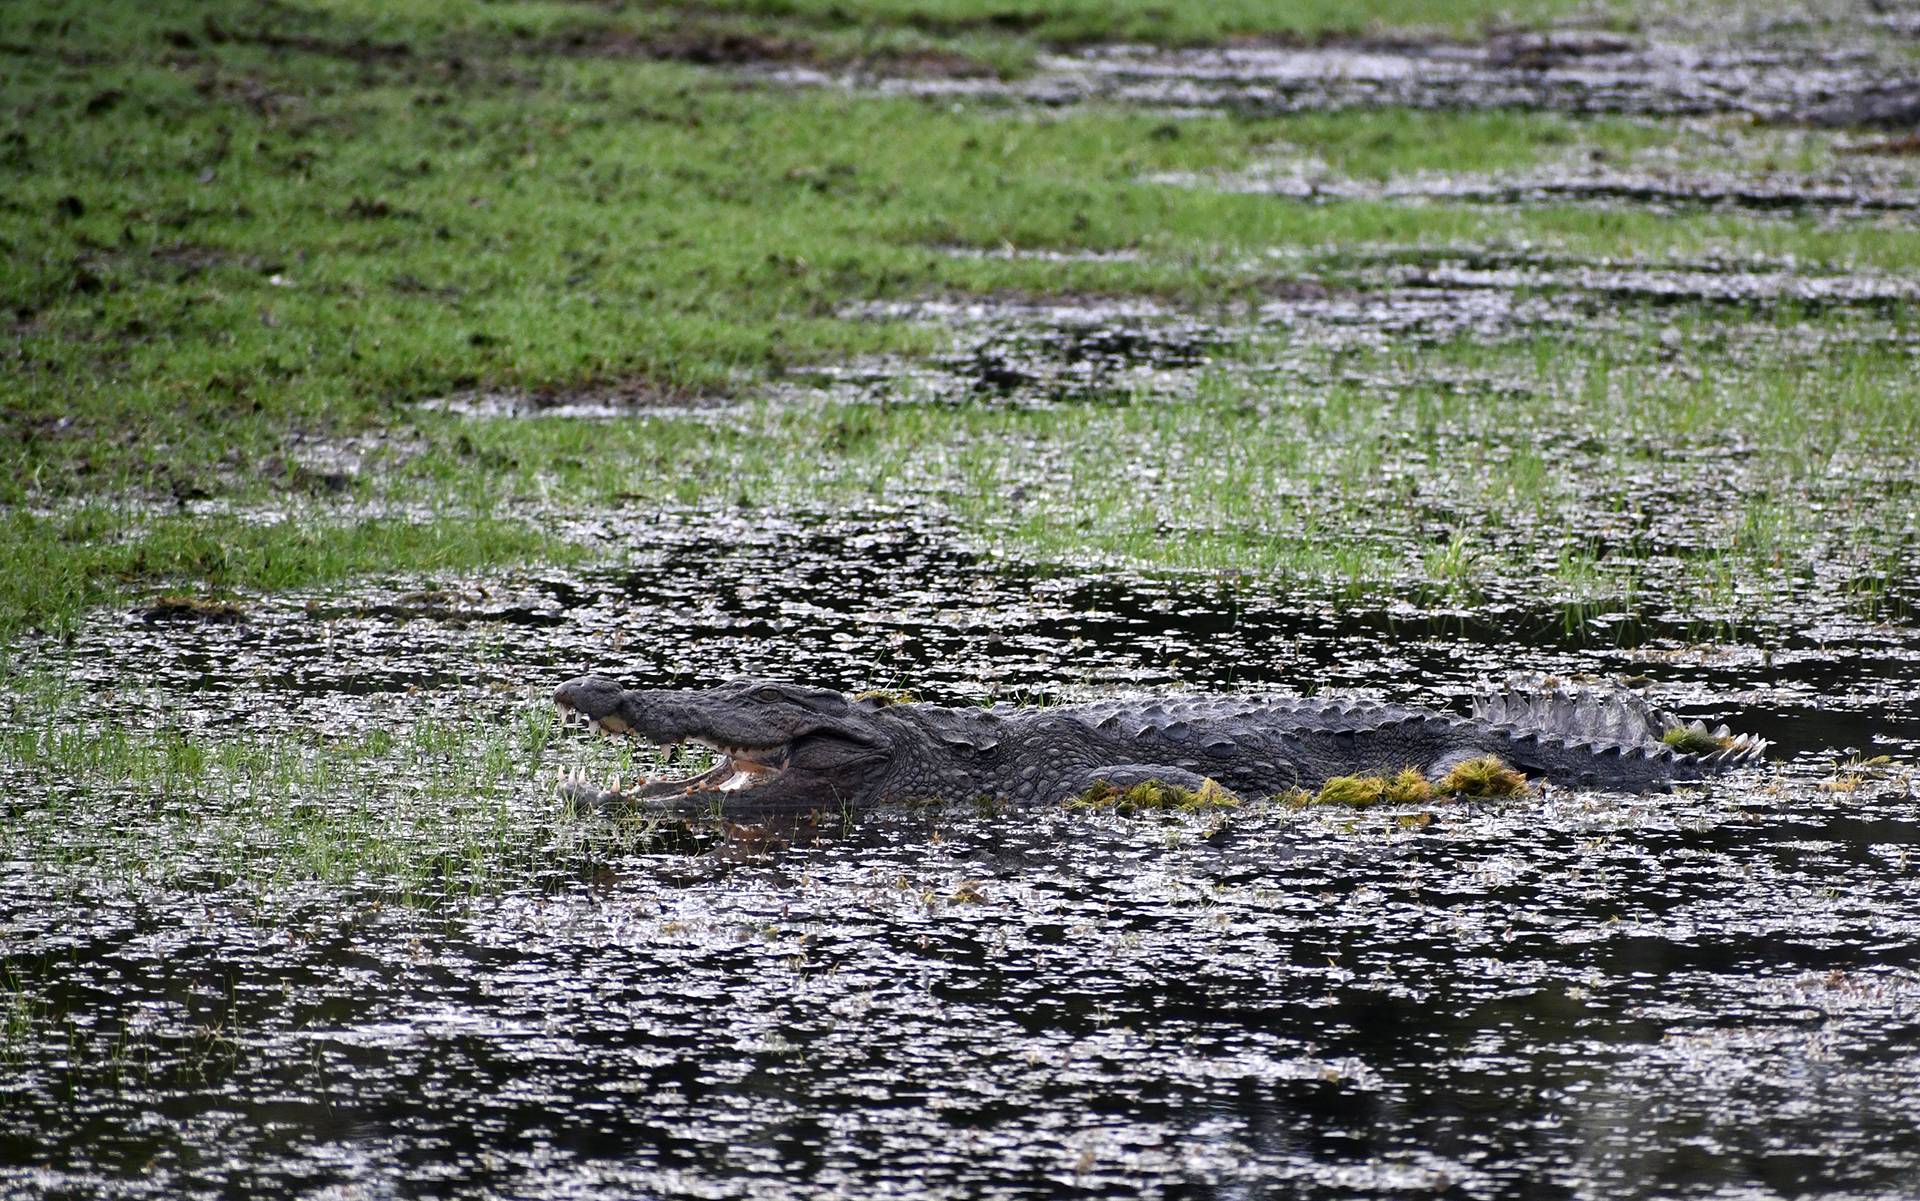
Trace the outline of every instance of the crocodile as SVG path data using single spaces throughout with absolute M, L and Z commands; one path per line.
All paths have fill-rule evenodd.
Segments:
M 1159 785 L 1253 799 L 1318 787 L 1335 777 L 1416 770 L 1435 779 L 1463 764 L 1489 757 L 1548 783 L 1634 791 L 1658 790 L 1759 761 L 1768 742 L 1656 711 L 1630 691 L 1538 686 L 1490 688 L 1473 700 L 1470 715 L 1363 699 L 1214 695 L 1121 699 L 1052 707 L 944 707 L 750 677 L 692 690 L 630 690 L 603 676 L 584 676 L 560 685 L 553 697 L 561 711 L 611 734 L 638 736 L 658 744 L 703 743 L 718 752 L 714 767 L 691 777 L 643 780 L 631 789 L 572 790 L 602 802 L 733 804 L 756 811 L 839 810 L 889 802 L 969 802 L 984 798 L 1015 805 L 1059 804 L 1101 786 Z

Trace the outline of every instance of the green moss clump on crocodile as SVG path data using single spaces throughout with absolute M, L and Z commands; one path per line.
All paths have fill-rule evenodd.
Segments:
M 954 708 L 848 695 L 779 681 L 746 678 L 699 690 L 631 691 L 604 677 L 586 676 L 559 686 L 555 703 L 612 734 L 633 734 L 661 744 L 698 741 L 720 752 L 714 768 L 691 778 L 647 780 L 630 791 L 574 789 L 580 799 L 702 806 L 719 801 L 768 812 L 842 809 L 902 801 L 969 803 L 986 796 L 1012 805 L 1057 805 L 1106 787 L 1121 795 L 1139 785 L 1247 799 L 1323 788 L 1340 777 L 1378 777 L 1383 800 L 1414 800 L 1414 775 L 1436 791 L 1485 796 L 1513 791 L 1502 771 L 1552 783 L 1635 791 L 1658 789 L 1758 761 L 1767 743 L 1751 736 L 1712 730 L 1713 750 L 1682 750 L 1662 741 L 1683 723 L 1624 691 L 1499 689 L 1476 699 L 1470 716 L 1365 700 L 1260 696 L 1152 697 L 1046 708 Z
M 1157 779 L 1145 780 L 1125 788 L 1103 779 L 1065 802 L 1067 808 L 1114 812 L 1127 816 L 1151 812 L 1197 813 L 1237 807 L 1241 800 L 1212 780 L 1207 778 L 1197 789 L 1167 784 Z

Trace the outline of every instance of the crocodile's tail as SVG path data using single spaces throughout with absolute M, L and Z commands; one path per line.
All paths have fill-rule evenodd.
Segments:
M 1491 690 L 1473 700 L 1473 717 L 1487 725 L 1503 757 L 1521 770 L 1560 783 L 1643 789 L 1692 780 L 1761 761 L 1769 742 L 1751 734 L 1733 734 L 1725 724 L 1710 729 L 1701 721 L 1686 723 L 1672 713 L 1653 709 L 1638 695 L 1623 689 L 1603 690 L 1511 685 Z

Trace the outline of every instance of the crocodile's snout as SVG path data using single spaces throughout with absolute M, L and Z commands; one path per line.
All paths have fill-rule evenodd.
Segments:
M 577 713 L 616 733 L 614 722 L 623 730 L 626 726 L 615 714 L 624 690 L 615 682 L 604 677 L 584 676 L 563 683 L 555 691 L 553 698 L 555 703 L 562 711 Z
M 603 676 L 582 676 L 556 687 L 552 698 L 563 713 L 583 718 L 608 734 L 633 734 L 661 746 L 692 742 L 711 748 L 718 755 L 713 767 L 694 776 L 645 779 L 634 791 L 574 792 L 574 796 L 619 796 L 640 800 L 694 797 L 710 793 L 748 794 L 790 805 L 832 804 L 871 788 L 870 778 L 888 766 L 888 745 L 841 694 L 756 679 L 742 679 L 704 690 L 630 690 Z

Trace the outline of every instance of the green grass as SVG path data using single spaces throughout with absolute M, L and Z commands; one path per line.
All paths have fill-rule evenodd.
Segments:
M 39 788 L 0 828 L 0 855 L 38 865 L 68 887 L 116 890 L 184 882 L 215 889 L 239 886 L 256 895 L 304 881 L 355 887 L 423 906 L 456 905 L 475 894 L 586 874 L 610 850 L 646 835 L 638 827 L 619 830 L 555 820 L 554 806 L 528 806 L 528 796 L 551 796 L 557 718 L 546 704 L 509 705 L 486 722 L 408 719 L 349 736 L 190 730 L 166 719 L 163 703 L 144 708 L 131 691 L 116 698 L 120 705 L 163 714 L 151 727 L 99 722 L 91 697 L 46 674 L 4 678 L 8 710 L 0 727 L 0 762 Z
M 1675 135 L 1671 127 L 1653 121 L 1606 118 L 1577 121 L 1525 110 L 1441 111 L 1388 109 L 1366 112 L 1297 112 L 1268 122 L 1278 141 L 1271 149 L 1282 159 L 1305 153 L 1340 175 L 1357 179 L 1380 179 L 1423 172 L 1492 173 L 1526 168 L 1577 150 L 1626 157 L 1653 147 L 1671 146 Z
M 263 521 L 249 518 L 152 515 L 127 507 L 87 505 L 44 516 L 16 510 L 0 517 L 0 638 L 28 625 L 60 631 L 89 606 L 115 597 L 125 587 L 148 588 L 173 583 L 219 591 L 284 589 L 328 583 L 376 572 L 453 572 L 529 558 L 563 561 L 579 556 L 578 549 L 517 519 L 464 516 L 349 520 L 309 508 L 283 512 Z
M 1754 369 L 1731 360 L 1704 385 L 1650 367 L 1652 318 L 1587 349 L 1425 347 L 1385 391 L 1313 385 L 1297 404 L 1237 382 L 1191 405 L 1038 417 L 962 411 L 760 413 L 740 428 L 680 421 L 584 428 L 466 423 L 419 411 L 413 401 L 465 391 L 610 390 L 664 399 L 750 397 L 791 370 L 872 353 L 922 354 L 940 345 L 937 331 L 844 316 L 848 303 L 926 295 L 1149 295 L 1219 313 L 1296 276 L 1366 284 L 1384 262 L 1472 252 L 1589 259 L 1791 261 L 1804 270 L 1920 269 L 1920 230 L 1895 224 L 1566 205 L 1512 209 L 1370 201 L 1309 205 L 1142 182 L 1149 175 L 1230 173 L 1303 152 L 1358 178 L 1441 170 L 1499 173 L 1595 150 L 1620 158 L 1697 145 L 1700 134 L 1655 122 L 1524 113 L 1358 112 L 1178 121 L 1138 110 L 1046 112 L 739 87 L 730 76 L 613 52 L 587 34 L 653 38 L 686 14 L 544 3 L 302 6 L 214 5 L 191 21 L 144 8 L 44 5 L 24 15 L 0 80 L 0 264 L 9 402 L 0 413 L 0 636 L 60 624 L 130 588 L 298 588 L 372 571 L 432 571 L 572 553 L 514 505 L 605 505 L 632 494 L 683 504 L 796 504 L 886 493 L 900 468 L 991 539 L 1041 557 L 1244 570 L 1371 584 L 1418 579 L 1466 595 L 1483 572 L 1548 571 L 1573 589 L 1638 587 L 1631 562 L 1591 545 L 1526 548 L 1524 563 L 1461 532 L 1484 515 L 1507 528 L 1587 509 L 1527 440 L 1570 413 L 1595 429 L 1625 417 L 1650 448 L 1579 464 L 1581 470 L 1631 471 L 1726 428 L 1730 412 L 1790 460 L 1780 488 L 1743 498 L 1734 530 L 1709 511 L 1720 567 L 1692 548 L 1702 590 L 1717 595 L 1740 564 L 1766 559 L 1781 573 L 1833 548 L 1789 483 L 1820 479 L 1806 438 L 1866 449 L 1912 432 L 1912 391 L 1880 352 Z M 1024 46 L 1109 35 L 1173 40 L 1364 27 L 1386 18 L 1467 29 L 1503 10 L 1476 4 L 1150 6 L 794 3 L 703 6 L 698 22 L 818 41 L 836 56 L 861 38 L 995 39 Z M 1423 371 L 1490 355 L 1536 379 L 1548 416 L 1463 403 L 1419 382 Z M 1471 476 L 1472 502 L 1441 513 L 1419 548 L 1348 536 L 1458 469 Z M 368 468 L 337 497 L 297 450 L 369 443 Z M 954 255 L 953 248 L 1132 251 L 1130 259 L 1073 262 Z M 1026 479 L 1013 448 L 1032 435 L 1061 447 L 1058 477 Z M 1015 511 L 981 498 L 1016 483 L 1046 500 Z M 1733 133 L 1723 141 L 1774 154 L 1771 135 Z M 214 517 L 165 512 L 200 497 Z M 1795 144 L 1817 166 L 1823 134 Z
M 1141 174 L 1240 164 L 1277 136 L 1336 142 L 1372 170 L 1398 152 L 1494 167 L 1556 150 L 1576 129 L 1562 117 L 1354 115 L 1339 123 L 1194 121 L 1169 140 L 1154 117 L 1098 112 L 1034 124 L 895 103 L 742 92 L 674 67 L 546 61 L 531 97 L 394 77 L 347 88 L 331 60 L 249 61 L 233 69 L 288 89 L 286 107 L 259 112 L 177 71 L 112 67 L 81 88 L 57 70 L 16 80 L 10 201 L 0 216 L 21 387 L 5 431 L 24 444 L 0 500 L 125 488 L 168 493 L 232 490 L 237 461 L 269 462 L 289 427 L 350 428 L 406 423 L 405 402 L 476 387 L 526 389 L 616 386 L 669 397 L 729 391 L 793 365 L 927 343 L 916 331 L 842 319 L 844 302 L 936 290 L 1154 292 L 1193 298 L 1230 294 L 1258 282 L 1234 262 L 1260 249 L 1499 241 L 1507 219 L 1473 209 L 1357 204 L 1315 209 L 1138 183 Z M 1531 215 L 1518 238 L 1594 253 L 1643 236 L 1575 210 Z M 952 258 L 947 245 L 1151 250 L 1142 262 L 1059 265 Z M 1883 260 L 1918 252 L 1920 237 L 1892 235 L 1805 254 Z M 126 97 L 90 117 L 88 87 Z M 1743 236 L 1731 222 L 1701 239 Z
M 1208 779 L 1193 788 L 1152 780 L 1121 787 L 1109 781 L 1097 781 L 1085 791 L 1067 800 L 1064 804 L 1066 809 L 1116 813 L 1124 816 L 1135 816 L 1159 812 L 1190 814 L 1237 808 L 1241 800 L 1215 781 Z
M 1649 332 L 1587 337 L 1522 338 L 1492 345 L 1474 337 L 1401 351 L 1317 354 L 1299 378 L 1258 371 L 1259 350 L 1204 378 L 1191 398 L 1040 409 L 825 403 L 753 406 L 722 421 L 684 417 L 612 424 L 506 420 L 462 424 L 478 462 L 515 462 L 509 473 L 422 459 L 395 473 L 394 488 L 439 497 L 569 498 L 589 506 L 883 509 L 933 496 L 981 541 L 1026 559 L 1237 573 L 1357 595 L 1411 595 L 1470 602 L 1493 591 L 1576 604 L 1635 603 L 1654 591 L 1667 603 L 1758 614 L 1785 597 L 1829 605 L 1833 578 L 1859 580 L 1848 603 L 1870 612 L 1915 545 L 1907 516 L 1914 488 L 1902 450 L 1920 436 L 1920 390 L 1897 343 L 1807 360 L 1789 345 L 1728 356 L 1712 375 L 1675 376 L 1664 348 Z M 1426 378 L 1439 372 L 1503 385 L 1463 388 Z M 1842 527 L 1818 519 L 1825 512 L 1849 513 Z

